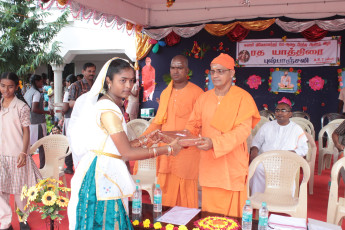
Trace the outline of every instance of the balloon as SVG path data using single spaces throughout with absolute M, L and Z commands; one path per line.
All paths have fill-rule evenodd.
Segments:
M 153 45 L 157 43 L 157 40 L 153 39 L 151 39 L 148 41 L 150 42 L 148 43 Z
M 163 47 L 167 46 L 166 45 L 165 41 L 158 41 L 158 44 Z
M 158 43 L 154 45 L 152 49 L 153 54 L 154 53 L 157 53 L 159 49 L 159 44 Z

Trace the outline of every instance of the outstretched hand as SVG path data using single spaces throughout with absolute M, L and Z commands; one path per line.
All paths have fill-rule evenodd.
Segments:
M 172 155 L 175 156 L 179 153 L 182 148 L 182 146 L 178 144 L 178 142 L 180 138 L 177 138 L 175 139 L 169 144 L 172 148 L 173 152 L 172 150 Z
M 207 137 L 201 137 L 201 140 L 196 142 L 195 141 L 197 148 L 198 148 L 205 151 L 209 150 L 213 148 L 213 143 L 211 139 Z

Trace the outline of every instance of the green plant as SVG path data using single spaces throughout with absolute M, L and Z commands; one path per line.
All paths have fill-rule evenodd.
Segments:
M 41 11 L 40 9 L 36 8 L 34 0 L 12 0 L 10 1 L 0 1 L 0 72 L 15 72 L 19 76 L 24 76 L 27 74 L 31 73 L 39 66 L 43 64 L 52 64 L 50 63 L 62 64 L 63 60 L 59 53 L 60 51 L 60 42 L 52 40 L 67 23 L 68 11 L 66 11 L 59 17 L 55 21 L 49 22 L 46 20 L 50 13 Z
M 26 222 L 28 217 L 30 213 L 34 211 L 38 211 L 42 213 L 41 218 L 44 219 L 48 217 L 52 220 L 57 220 L 61 221 L 63 217 L 58 211 L 64 210 L 63 208 L 68 206 L 69 200 L 64 196 L 59 193 L 66 193 L 71 190 L 66 187 L 58 187 L 63 184 L 62 181 L 58 181 L 54 179 L 48 178 L 40 181 L 36 185 L 29 188 L 26 185 L 22 188 L 21 199 L 27 199 L 27 203 L 24 212 L 18 209 L 16 211 L 20 221 Z

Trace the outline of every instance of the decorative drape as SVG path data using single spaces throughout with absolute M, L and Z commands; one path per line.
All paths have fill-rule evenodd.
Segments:
M 219 24 L 206 24 L 205 26 L 205 30 L 209 33 L 216 36 L 223 36 L 227 34 L 231 31 L 235 29 L 235 28 L 238 24 L 247 30 L 260 31 L 264 30 L 270 27 L 275 21 L 275 19 L 270 19 L 266 20 L 251 21 L 241 22 L 239 21 L 225 25 Z
M 144 29 L 143 32 L 152 38 L 156 40 L 160 40 L 163 38 L 164 38 L 173 31 L 178 35 L 182 37 L 187 38 L 191 37 L 198 33 L 199 31 L 203 29 L 205 25 L 203 23 L 202 25 L 191 27 L 174 27 L 155 29 Z
M 294 21 L 288 22 L 281 21 L 280 19 L 276 19 L 275 23 L 279 26 L 285 31 L 288 32 L 299 33 L 305 30 L 306 30 L 316 24 L 319 27 L 324 30 L 331 31 L 340 31 L 345 29 L 345 19 L 325 20 L 327 21 L 316 20 L 305 22 L 298 22 Z
M 230 41 L 234 42 L 238 42 L 243 40 L 248 34 L 250 30 L 246 29 L 239 24 L 237 24 L 234 29 L 230 31 L 230 32 L 226 34 Z
M 304 30 L 301 34 L 309 41 L 318 41 L 325 37 L 329 31 L 321 29 L 318 25 L 314 24 L 316 25 L 314 25 L 306 30 Z
M 136 57 L 137 61 L 141 60 L 142 59 L 147 56 L 147 55 L 150 51 L 153 45 L 149 43 L 150 38 L 148 35 L 137 32 L 136 35 L 135 46 L 136 44 Z

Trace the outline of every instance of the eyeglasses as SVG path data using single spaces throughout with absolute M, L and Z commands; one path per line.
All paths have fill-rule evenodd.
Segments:
M 226 71 L 230 71 L 230 69 L 218 69 L 214 70 L 210 70 L 210 74 L 213 75 L 216 73 L 220 75 L 223 75 Z
M 284 113 L 287 112 L 291 112 L 291 110 L 281 109 L 275 109 L 275 113 L 279 113 L 280 112 Z

